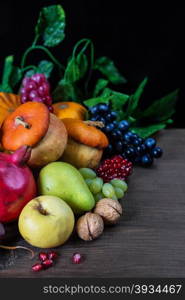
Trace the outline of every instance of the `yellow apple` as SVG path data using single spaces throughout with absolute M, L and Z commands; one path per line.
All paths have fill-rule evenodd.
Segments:
M 37 197 L 30 201 L 23 209 L 19 217 L 18 224 L 20 233 L 25 240 L 32 245 L 41 248 L 50 248 L 59 246 L 66 242 L 70 236 L 73 230 L 74 226 L 74 215 L 72 210 L 67 203 L 58 197 L 45 195 Z

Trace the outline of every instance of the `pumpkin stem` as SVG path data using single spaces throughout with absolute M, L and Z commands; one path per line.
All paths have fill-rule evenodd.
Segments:
M 20 116 L 19 116 L 15 118 L 15 124 L 16 126 L 21 125 L 28 129 L 32 128 L 31 127 L 31 125 L 24 121 L 24 118 Z
M 87 121 L 83 121 L 84 123 L 90 126 L 92 126 L 102 128 L 105 126 L 103 122 L 99 121 L 93 121 L 89 120 Z

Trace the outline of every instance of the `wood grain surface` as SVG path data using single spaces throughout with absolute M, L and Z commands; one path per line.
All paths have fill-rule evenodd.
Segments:
M 98 239 L 91 242 L 83 242 L 74 236 L 63 246 L 57 249 L 61 256 L 54 267 L 36 274 L 31 271 L 31 266 L 37 259 L 30 260 L 28 253 L 22 250 L 10 251 L 0 250 L 0 278 L 13 277 L 58 277 L 62 278 L 77 277 L 175 277 L 185 277 L 185 129 L 173 129 L 163 131 L 158 136 L 158 141 L 164 150 L 164 156 L 149 169 L 135 168 L 134 172 L 129 181 L 129 190 L 122 201 L 124 213 L 119 224 L 115 226 L 106 227 L 103 235 Z M 85 261 L 81 264 L 77 265 L 71 264 L 71 257 L 74 252 L 79 252 L 85 256 Z M 16 243 L 19 245 L 28 245 L 21 239 Z M 40 249 L 33 248 L 37 255 Z

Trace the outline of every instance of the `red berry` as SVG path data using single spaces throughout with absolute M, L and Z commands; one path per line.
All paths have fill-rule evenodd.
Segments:
M 44 252 L 40 252 L 39 254 L 39 258 L 42 262 L 46 260 L 47 258 L 48 260 L 48 254 Z
M 132 163 L 125 159 L 120 155 L 118 155 L 111 158 L 112 159 L 107 159 L 101 163 L 101 164 L 97 169 L 96 171 L 98 176 L 102 178 L 105 181 L 103 182 L 108 182 L 113 179 L 117 178 L 123 180 L 125 180 L 132 172 Z
M 32 266 L 32 269 L 34 272 L 38 272 L 42 270 L 43 269 L 43 265 L 41 263 L 37 263 Z
M 51 259 L 47 259 L 42 262 L 42 267 L 43 265 L 44 269 L 46 269 L 52 266 L 53 265 L 53 261 Z
M 80 264 L 82 261 L 82 255 L 79 253 L 74 253 L 72 257 L 72 262 L 75 264 Z
M 48 254 L 48 258 L 51 260 L 55 260 L 58 256 L 57 252 L 53 251 L 50 251 Z

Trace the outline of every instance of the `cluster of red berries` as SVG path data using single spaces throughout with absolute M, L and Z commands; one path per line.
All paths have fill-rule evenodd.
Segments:
M 40 261 L 40 262 L 33 265 L 32 268 L 33 271 L 36 272 L 46 269 L 47 269 L 53 266 L 54 259 L 55 260 L 58 256 L 58 255 L 55 251 L 51 251 L 47 253 L 45 252 L 40 252 L 38 256 Z
M 26 77 L 24 78 L 22 83 L 22 87 L 20 91 L 21 98 L 21 102 L 22 104 L 27 102 L 29 101 L 40 102 L 45 104 L 48 108 L 51 113 L 53 110 L 52 103 L 52 99 L 50 93 L 50 87 L 49 83 L 44 74 L 37 73 L 30 77 Z
M 108 182 L 112 180 L 113 179 L 117 179 L 126 180 L 129 175 L 131 175 L 133 168 L 133 166 L 131 162 L 126 159 L 124 159 L 120 154 L 109 159 L 104 160 L 97 169 L 96 171 L 97 175 L 103 179 L 105 181 L 103 182 Z

